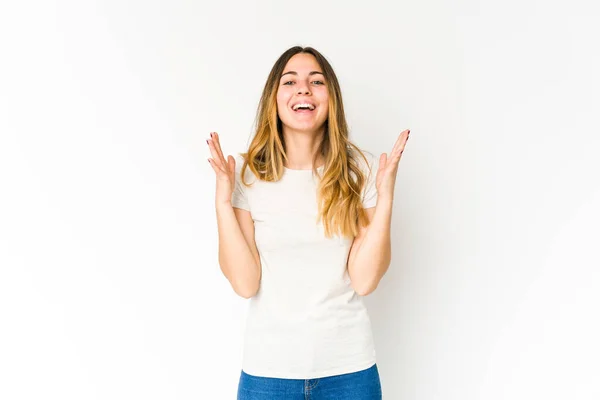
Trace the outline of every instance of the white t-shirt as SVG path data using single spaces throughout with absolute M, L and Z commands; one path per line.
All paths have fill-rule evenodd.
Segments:
M 266 377 L 297 379 L 311 379 L 359 371 L 371 367 L 375 362 L 376 356 L 369 315 L 361 297 L 352 289 L 346 267 L 352 239 L 337 237 L 325 238 L 322 222 L 317 222 L 317 177 L 313 178 L 312 170 L 286 170 L 279 182 L 266 182 L 259 180 L 247 167 L 246 182 L 255 182 L 249 189 L 241 184 L 240 177 L 243 158 L 239 154 L 236 158 L 236 181 L 232 201 L 233 207 L 250 211 L 255 225 L 255 239 L 262 266 L 262 274 L 259 291 L 250 299 L 244 333 L 242 370 L 251 375 Z M 362 194 L 364 208 L 375 207 L 377 198 L 375 179 L 378 162 L 374 156 L 365 152 L 369 166 L 359 156 L 359 161 L 368 179 Z

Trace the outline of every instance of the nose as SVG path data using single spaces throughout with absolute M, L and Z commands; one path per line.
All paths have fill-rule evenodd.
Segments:
M 310 94 L 310 91 L 307 85 L 302 81 L 300 82 L 303 82 L 298 84 L 297 94 Z

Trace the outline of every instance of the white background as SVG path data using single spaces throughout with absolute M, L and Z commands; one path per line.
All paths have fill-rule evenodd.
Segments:
M 412 133 L 398 171 L 393 216 L 393 262 L 376 292 L 365 298 L 372 319 L 384 399 L 453 400 L 600 399 L 600 176 L 600 88 L 599 13 L 586 4 L 533 1 L 387 2 L 282 2 L 122 1 L 3 2 L 0 12 L 0 399 L 234 399 L 239 379 L 246 300 L 236 296 L 219 269 L 214 195 L 215 183 L 206 142 L 210 131 L 220 132 L 226 154 L 243 152 L 252 134 L 256 106 L 270 67 L 284 50 L 296 44 L 315 47 L 329 59 L 340 79 L 352 141 L 377 155 L 390 150 L 399 132 L 409 127 Z

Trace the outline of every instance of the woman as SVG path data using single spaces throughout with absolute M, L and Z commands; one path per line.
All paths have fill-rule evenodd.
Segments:
M 381 385 L 376 363 L 370 320 L 361 298 L 374 291 L 388 267 L 391 259 L 390 228 L 393 195 L 398 164 L 409 134 L 408 129 L 401 133 L 389 156 L 382 154 L 378 163 L 349 141 L 339 82 L 329 62 L 315 48 L 295 46 L 285 51 L 275 63 L 266 82 L 258 108 L 256 132 L 247 152 L 237 157 L 224 157 L 217 134 L 213 132 L 207 141 L 212 157 L 208 159 L 216 175 L 216 207 L 219 236 L 219 261 L 221 269 L 238 295 L 251 299 L 245 329 L 243 364 L 238 389 L 238 400 L 289 399 L 381 399 Z

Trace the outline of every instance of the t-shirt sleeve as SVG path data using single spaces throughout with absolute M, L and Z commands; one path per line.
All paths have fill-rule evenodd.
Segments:
M 363 191 L 363 199 L 362 203 L 364 208 L 368 208 L 375 207 L 377 202 L 376 176 L 378 168 L 379 160 L 378 158 L 368 153 L 364 153 L 366 157 L 369 162 L 369 166 L 365 169 L 366 183 L 365 187 Z
M 244 161 L 242 156 L 236 157 L 236 162 L 235 183 L 231 201 L 233 207 L 242 209 L 250 211 L 249 203 L 247 196 L 246 188 L 241 181 L 241 171 Z

